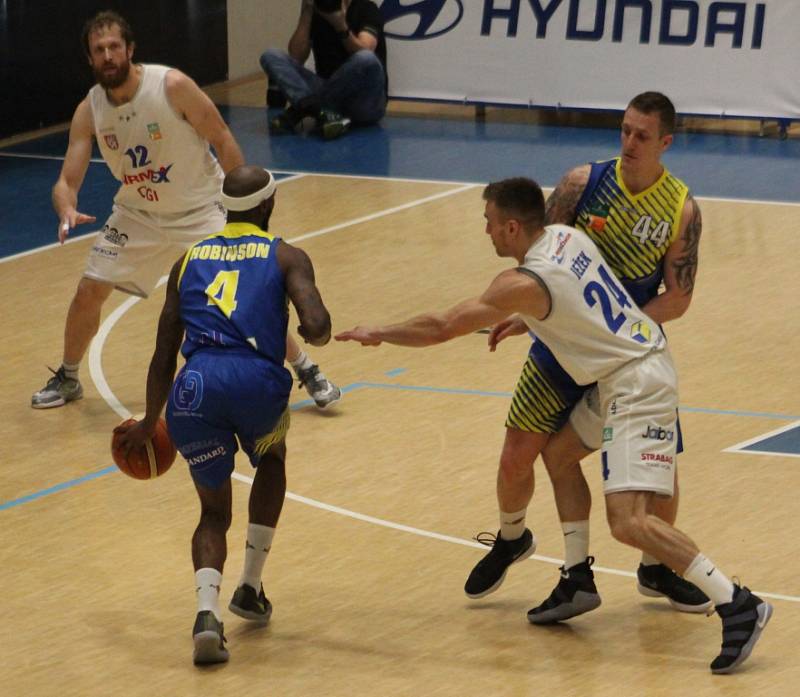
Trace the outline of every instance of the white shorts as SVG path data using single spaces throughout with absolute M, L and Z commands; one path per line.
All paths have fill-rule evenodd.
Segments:
M 622 491 L 651 491 L 668 496 L 673 496 L 677 439 L 677 409 L 678 405 L 677 378 L 670 355 L 666 349 L 653 352 L 619 369 L 590 389 L 572 411 L 569 422 L 587 449 L 602 449 L 604 494 Z
M 99 281 L 113 283 L 117 289 L 146 298 L 153 290 L 160 279 L 192 244 L 223 229 L 226 221 L 224 209 L 217 203 L 213 203 L 186 213 L 168 214 L 154 214 L 116 205 L 103 228 L 98 232 L 88 258 L 84 276 Z

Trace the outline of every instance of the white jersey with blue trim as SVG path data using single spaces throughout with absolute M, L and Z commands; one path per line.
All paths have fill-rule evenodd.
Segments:
M 658 325 L 641 311 L 608 266 L 597 247 L 584 232 L 564 225 L 551 225 L 544 228 L 544 233 L 530 248 L 519 270 L 537 279 L 549 294 L 552 308 L 544 320 L 525 315 L 520 316 L 532 330 L 551 350 L 560 364 L 578 384 L 587 385 L 601 380 L 623 365 L 652 351 L 666 348 L 666 341 Z
M 97 84 L 89 91 L 89 100 L 99 149 L 112 174 L 122 184 L 113 202 L 127 207 L 157 213 L 179 213 L 197 209 L 219 200 L 223 177 L 222 169 L 210 150 L 209 145 L 184 118 L 178 115 L 170 104 L 165 91 L 165 76 L 171 68 L 159 65 L 138 64 L 142 72 L 139 86 L 131 101 L 118 106 L 111 103 L 103 87 Z

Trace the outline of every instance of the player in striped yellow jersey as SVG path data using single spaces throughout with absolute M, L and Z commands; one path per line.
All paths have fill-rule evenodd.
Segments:
M 666 169 L 660 159 L 672 142 L 676 116 L 671 100 L 659 93 L 649 92 L 637 96 L 627 106 L 621 126 L 621 155 L 613 160 L 576 167 L 565 175 L 547 201 L 546 224 L 570 224 L 588 233 L 630 294 L 652 319 L 660 323 L 682 316 L 690 304 L 697 264 L 697 251 L 701 229 L 700 211 L 685 184 Z M 498 588 L 509 565 L 529 553 L 524 517 L 534 488 L 533 462 L 543 449 L 565 538 L 566 555 L 561 582 L 550 598 L 529 613 L 529 620 L 536 623 L 556 621 L 590 610 L 600 603 L 590 567 L 588 518 L 592 499 L 577 459 L 564 466 L 561 454 L 545 450 L 550 435 L 560 429 L 583 391 L 560 366 L 543 342 L 535 340 L 517 385 L 508 417 L 497 487 L 501 527 L 492 549 L 473 570 L 464 588 L 469 597 L 479 598 Z M 711 606 L 705 594 L 654 559 L 644 554 L 638 575 L 640 592 L 667 597 L 677 610 L 702 613 Z M 654 513 L 669 523 L 675 522 L 678 498 L 677 485 L 672 499 L 658 499 Z M 527 330 L 521 322 L 512 319 L 495 326 L 489 339 L 498 341 Z

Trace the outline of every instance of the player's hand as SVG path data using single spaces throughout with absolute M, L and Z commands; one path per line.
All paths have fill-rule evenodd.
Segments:
M 146 421 L 142 420 L 133 423 L 121 424 L 114 428 L 113 433 L 119 436 L 118 442 L 119 446 L 126 456 L 132 450 L 136 450 L 142 448 L 148 440 L 152 439 L 155 433 L 155 424 L 149 426 Z
M 512 316 L 498 323 L 491 328 L 488 339 L 488 343 L 490 352 L 494 352 L 498 344 L 503 340 L 509 337 L 523 334 L 527 332 L 528 328 L 524 321 L 517 316 Z
M 67 237 L 70 230 L 81 224 L 88 223 L 92 223 L 96 221 L 96 217 L 84 214 L 72 209 L 65 214 L 60 220 L 58 230 L 58 238 L 60 243 L 63 244 Z
M 373 327 L 364 327 L 358 326 L 353 329 L 336 334 L 334 338 L 337 341 L 356 341 L 362 344 L 362 346 L 378 346 L 383 342 L 377 335 L 378 329 Z

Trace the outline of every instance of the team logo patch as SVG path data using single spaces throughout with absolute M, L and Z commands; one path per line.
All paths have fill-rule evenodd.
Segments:
M 603 233 L 609 214 L 609 207 L 607 206 L 598 205 L 588 210 L 588 223 L 590 228 L 597 233 Z
M 156 122 L 147 124 L 147 128 L 150 140 L 156 141 L 161 140 L 163 136 L 161 135 L 159 124 Z
M 112 133 L 110 134 L 104 135 L 104 141 L 107 147 L 112 150 L 118 150 L 119 144 L 116 135 Z
M 631 328 L 631 337 L 642 344 L 649 342 L 652 336 L 651 328 L 648 324 L 642 321 L 638 321 Z

